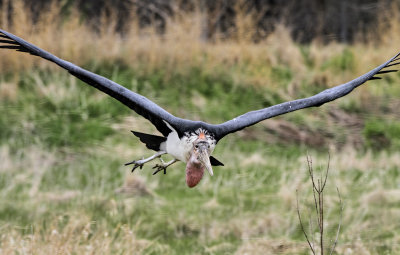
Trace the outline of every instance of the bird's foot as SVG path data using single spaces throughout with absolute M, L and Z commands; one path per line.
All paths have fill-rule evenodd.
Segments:
M 152 168 L 157 170 L 152 174 L 154 175 L 161 171 L 164 171 L 164 174 L 166 174 L 166 171 L 167 167 L 168 167 L 178 161 L 177 159 L 174 159 L 168 162 L 164 162 L 160 157 L 160 162 L 161 160 L 162 164 L 157 164 Z
M 161 171 L 164 171 L 164 174 L 166 174 L 166 170 L 169 165 L 163 165 L 165 164 L 159 165 L 161 164 L 157 164 L 152 168 L 157 170 L 154 172 L 153 171 L 153 175 L 154 175 Z
M 125 166 L 130 165 L 134 164 L 132 165 L 134 165 L 131 171 L 132 172 L 134 172 L 135 169 L 139 167 L 141 170 L 142 168 L 146 162 L 143 161 L 145 160 L 135 160 L 130 162 L 129 162 L 125 164 Z
M 129 165 L 134 164 L 133 168 L 132 169 L 132 173 L 136 168 L 140 167 L 138 168 L 142 169 L 143 165 L 148 162 L 160 157 L 162 155 L 167 153 L 163 151 L 160 151 L 155 154 L 145 159 L 143 158 L 140 160 L 134 160 L 125 164 L 126 166 Z

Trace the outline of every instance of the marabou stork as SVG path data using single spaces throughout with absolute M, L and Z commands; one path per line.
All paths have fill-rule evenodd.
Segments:
M 154 174 L 162 170 L 166 173 L 166 168 L 178 161 L 186 162 L 186 182 L 189 187 L 195 187 L 203 177 L 205 167 L 211 176 L 213 175 L 212 166 L 223 166 L 223 164 L 211 155 L 218 141 L 229 134 L 243 129 L 266 119 L 301 109 L 321 105 L 347 95 L 354 89 L 369 80 L 382 79 L 376 75 L 398 71 L 385 69 L 400 63 L 399 53 L 381 65 L 372 70 L 349 82 L 330 88 L 310 97 L 286 102 L 255 111 L 248 112 L 233 119 L 220 124 L 211 124 L 204 122 L 179 118 L 174 116 L 150 100 L 106 78 L 86 70 L 57 57 L 6 31 L 0 30 L 0 48 L 11 49 L 32 54 L 53 62 L 86 83 L 113 97 L 150 121 L 163 136 L 159 136 L 132 131 L 148 149 L 156 151 L 154 155 L 145 159 L 135 160 L 125 165 L 133 165 L 132 171 L 148 162 L 160 157 L 164 154 L 169 154 L 174 158 L 172 161 L 156 165 Z

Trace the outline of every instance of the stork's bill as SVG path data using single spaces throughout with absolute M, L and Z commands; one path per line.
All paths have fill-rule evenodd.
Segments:
M 210 144 L 205 137 L 204 133 L 200 133 L 199 137 L 194 143 L 193 148 L 190 154 L 189 160 L 187 161 L 186 170 L 186 182 L 189 188 L 194 187 L 199 183 L 203 176 L 204 172 L 204 168 L 206 168 L 211 176 L 213 176 L 213 172 L 210 160 L 211 148 Z

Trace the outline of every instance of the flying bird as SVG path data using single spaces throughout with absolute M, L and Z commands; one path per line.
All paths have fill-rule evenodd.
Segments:
M 167 154 L 171 155 L 174 159 L 169 162 L 162 162 L 155 165 L 156 173 L 163 170 L 166 174 L 166 168 L 178 161 L 186 162 L 186 182 L 189 187 L 194 187 L 201 181 L 205 168 L 212 177 L 213 173 L 212 166 L 224 166 L 221 162 L 211 155 L 218 141 L 227 135 L 243 129 L 269 118 L 306 108 L 320 106 L 326 103 L 347 95 L 357 87 L 369 80 L 381 79 L 378 75 L 398 71 L 386 68 L 400 64 L 400 52 L 386 62 L 355 79 L 346 83 L 330 88 L 312 96 L 282 103 L 262 109 L 248 112 L 233 119 L 220 124 L 212 124 L 200 121 L 194 121 L 177 117 L 168 112 L 147 98 L 132 91 L 106 78 L 79 67 L 74 64 L 59 58 L 12 34 L 0 29 L 0 48 L 11 49 L 37 56 L 53 62 L 66 70 L 77 78 L 116 99 L 150 121 L 163 136 L 159 136 L 132 131 L 148 149 L 156 151 L 151 157 L 144 159 L 131 161 L 125 165 L 133 165 L 132 171 L 155 159 Z

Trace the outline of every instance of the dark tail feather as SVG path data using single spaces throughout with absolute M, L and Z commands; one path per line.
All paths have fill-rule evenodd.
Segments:
M 224 166 L 224 165 L 223 163 L 219 161 L 215 158 L 212 156 L 210 156 L 210 162 L 212 166 Z
M 148 149 L 150 149 L 156 151 L 160 151 L 160 145 L 161 143 L 166 141 L 167 139 L 168 138 L 164 137 L 153 135 L 142 133 L 134 131 L 131 131 L 132 133 L 140 139 L 140 141 L 144 143 Z

